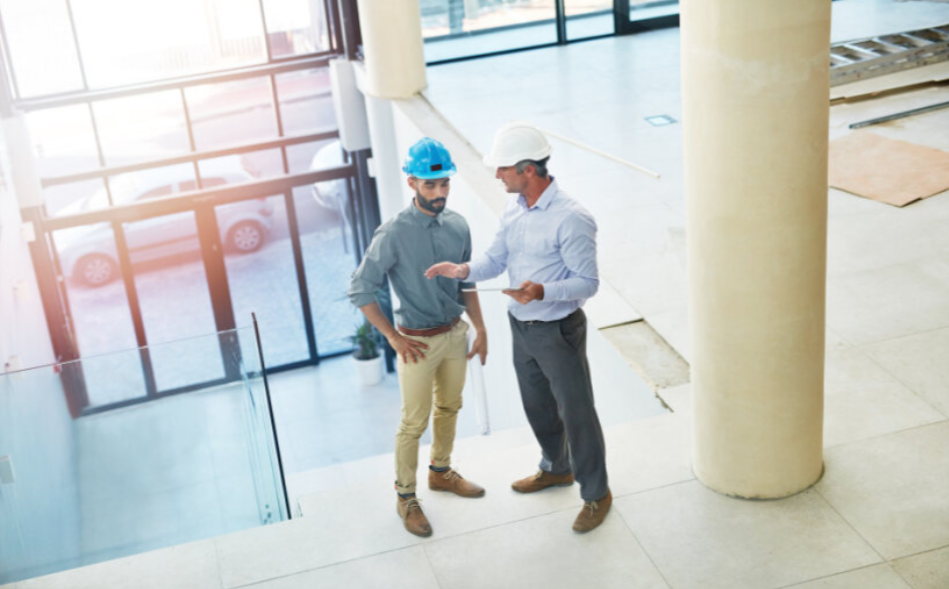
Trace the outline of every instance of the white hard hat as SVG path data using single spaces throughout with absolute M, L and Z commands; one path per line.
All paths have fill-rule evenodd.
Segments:
M 551 155 L 552 148 L 544 135 L 537 128 L 525 123 L 513 122 L 505 125 L 498 130 L 495 135 L 491 152 L 483 158 L 483 162 L 490 167 L 512 166 L 524 160 L 530 160 L 539 161 Z

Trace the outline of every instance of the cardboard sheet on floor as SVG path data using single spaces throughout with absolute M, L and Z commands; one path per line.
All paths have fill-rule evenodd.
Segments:
M 866 131 L 857 131 L 829 142 L 829 186 L 897 207 L 902 207 L 921 199 L 929 197 L 949 189 L 949 153 L 931 148 L 888 138 Z

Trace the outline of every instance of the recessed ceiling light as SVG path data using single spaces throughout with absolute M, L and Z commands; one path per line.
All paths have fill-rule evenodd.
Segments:
M 654 126 L 661 126 L 673 124 L 677 121 L 669 115 L 656 115 L 644 118 L 648 123 Z

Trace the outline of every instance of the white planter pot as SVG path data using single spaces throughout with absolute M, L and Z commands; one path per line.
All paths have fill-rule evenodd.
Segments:
M 359 377 L 362 386 L 373 386 L 380 383 L 384 374 L 384 358 L 380 355 L 379 357 L 369 360 L 364 360 L 354 359 Z

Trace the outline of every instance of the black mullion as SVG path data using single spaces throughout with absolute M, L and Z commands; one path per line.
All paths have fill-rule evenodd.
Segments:
M 299 233 L 299 224 L 292 189 L 284 193 L 285 205 L 287 213 L 288 227 L 298 281 L 298 287 L 301 298 L 303 315 L 309 352 L 309 360 L 319 362 L 319 355 L 310 301 L 301 241 Z
M 565 0 L 555 0 L 556 18 L 557 44 L 567 44 L 566 15 Z
M 344 53 L 345 47 L 342 36 L 343 34 L 338 7 L 335 0 L 323 0 L 325 18 L 332 28 L 332 33 L 330 36 L 331 43 L 330 50 L 335 53 Z
M 284 137 L 284 129 L 282 119 L 281 104 L 280 106 L 279 95 L 277 89 L 276 75 L 272 73 L 269 77 L 272 93 L 272 97 L 277 128 L 279 137 Z M 289 174 L 289 165 L 286 145 L 281 145 L 281 154 L 284 172 L 285 174 Z
M 99 162 L 101 168 L 105 168 L 106 164 L 97 122 L 92 102 L 86 102 L 87 105 Z M 114 206 L 109 179 L 106 177 L 102 177 L 102 181 L 106 191 L 106 195 L 110 206 Z
M 258 0 L 262 25 L 263 29 L 266 53 L 267 63 L 271 63 L 273 59 L 272 52 L 270 45 L 270 34 L 267 25 L 264 4 L 264 0 Z
M 630 20 L 629 14 L 630 10 L 629 0 L 614 0 L 614 30 L 617 35 L 623 34 L 630 27 L 628 27 Z
M 120 271 L 122 276 L 137 342 L 140 352 L 147 397 L 157 397 L 157 383 L 153 366 L 151 361 L 141 308 L 134 279 L 134 272 L 132 266 L 123 224 L 117 220 L 113 220 L 112 225 Z
M 88 83 L 80 46 L 78 40 L 78 36 L 71 4 L 72 4 L 71 0 L 65 0 L 67 12 L 75 48 L 77 55 L 77 60 L 83 84 L 83 88 L 86 92 L 90 89 Z
M 185 88 L 181 86 L 180 94 L 189 142 L 190 152 L 197 152 L 190 113 L 186 97 Z M 195 186 L 199 189 L 203 188 L 198 161 L 194 160 L 192 163 L 194 168 L 196 185 Z
M 236 323 L 227 272 L 220 235 L 215 206 L 208 204 L 197 206 L 194 212 L 203 263 L 215 321 L 215 327 L 219 337 L 220 351 L 227 379 L 239 377 L 239 367 L 232 359 L 240 360 L 241 356 L 237 337 L 232 333 L 236 327 Z

